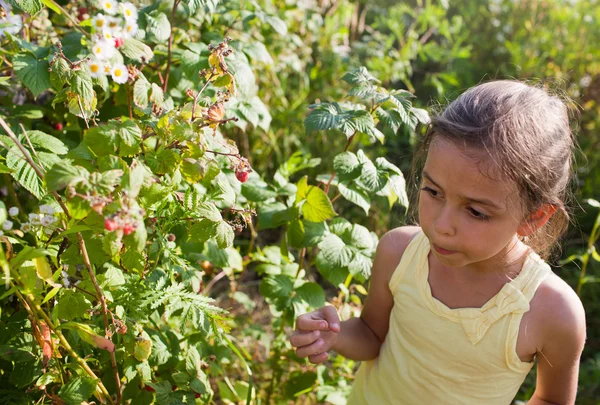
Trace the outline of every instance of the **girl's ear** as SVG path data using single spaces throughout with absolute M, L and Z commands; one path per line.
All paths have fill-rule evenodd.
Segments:
M 518 236 L 528 236 L 532 234 L 547 223 L 547 222 L 556 211 L 557 211 L 558 207 L 552 204 L 544 204 L 532 213 L 520 226 L 517 231 Z

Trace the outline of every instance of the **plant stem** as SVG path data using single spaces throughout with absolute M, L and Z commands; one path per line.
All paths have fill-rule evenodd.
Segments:
M 61 11 L 73 24 L 75 29 L 76 29 L 89 38 L 93 37 L 87 32 L 79 26 L 79 22 L 73 17 L 59 4 L 56 1 L 52 0 L 48 0 L 49 4 L 50 3 L 57 8 L 61 10 Z
M 110 395 L 99 378 L 87 364 L 72 348 L 69 343 L 59 329 L 53 324 L 51 320 L 38 304 L 21 294 L 18 289 L 14 292 L 17 296 L 24 304 L 25 308 L 34 318 L 33 309 L 42 317 L 52 331 L 59 339 L 63 347 L 69 354 L 83 369 L 90 377 L 97 381 L 98 387 L 102 393 L 112 405 L 114 403 Z
M 173 40 L 173 28 L 176 11 L 180 0 L 174 0 L 174 4 L 172 10 L 170 22 L 171 30 L 169 38 L 168 47 L 167 66 L 164 79 L 163 88 L 163 92 L 167 92 L 170 71 L 171 65 L 172 50 Z
M 331 176 L 324 189 L 325 193 L 327 194 L 329 191 L 330 186 L 334 178 L 335 178 L 336 172 L 334 171 Z M 357 130 L 355 130 L 355 131 L 348 139 L 345 147 L 344 152 L 348 151 L 349 148 L 352 141 L 357 133 Z
M 108 311 L 106 301 L 95 276 L 93 270 L 87 251 L 85 242 L 80 232 L 78 232 L 77 235 L 79 242 L 85 265 L 89 273 L 90 277 L 102 306 L 102 310 L 105 327 L 105 337 L 110 338 L 111 334 L 107 315 Z M 117 405 L 120 404 L 121 398 L 121 391 L 120 380 L 116 360 L 115 351 L 109 352 L 116 384 L 117 392 Z

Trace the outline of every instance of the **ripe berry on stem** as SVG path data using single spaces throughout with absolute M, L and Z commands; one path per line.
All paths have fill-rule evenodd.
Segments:
M 123 227 L 123 231 L 124 235 L 128 235 L 132 233 L 134 231 L 134 227 L 130 224 L 125 224 Z
M 54 129 L 58 131 L 62 131 L 64 126 L 63 125 L 61 122 L 56 122 L 58 123 L 55 123 L 53 127 L 54 127 Z
M 118 224 L 113 220 L 115 219 L 107 218 L 109 219 L 105 219 L 104 223 L 105 229 L 112 232 L 118 228 Z
M 236 171 L 235 176 L 236 174 L 236 178 L 242 183 L 244 183 L 247 181 L 249 174 L 248 172 L 244 171 Z

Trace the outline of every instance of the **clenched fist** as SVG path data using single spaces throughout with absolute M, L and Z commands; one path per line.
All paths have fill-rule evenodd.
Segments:
M 296 329 L 290 338 L 290 342 L 296 349 L 296 354 L 300 357 L 308 357 L 310 362 L 316 364 L 324 362 L 328 357 L 328 351 L 333 347 L 337 340 L 338 334 L 341 330 L 340 321 L 336 309 L 332 306 L 325 306 L 313 312 L 301 315 L 296 319 Z

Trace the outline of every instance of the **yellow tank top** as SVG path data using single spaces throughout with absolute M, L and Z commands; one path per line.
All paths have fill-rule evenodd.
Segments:
M 465 308 L 451 309 L 433 297 L 428 281 L 430 244 L 422 230 L 411 240 L 391 278 L 389 286 L 394 298 L 394 303 L 390 316 L 389 330 L 376 360 L 363 362 L 356 375 L 348 405 L 390 405 L 510 405 L 533 363 L 521 362 L 516 352 L 516 346 L 520 322 L 524 313 L 529 311 L 529 303 L 541 282 L 552 270 L 534 251 L 529 255 L 517 277 L 503 286 L 500 292 L 480 308 Z

